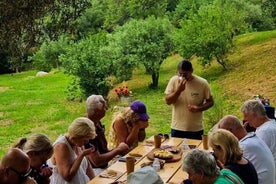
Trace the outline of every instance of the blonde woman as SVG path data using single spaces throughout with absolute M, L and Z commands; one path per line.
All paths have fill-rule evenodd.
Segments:
M 53 173 L 51 177 L 51 183 L 58 184 L 85 184 L 94 177 L 94 173 L 92 168 L 85 156 L 89 154 L 92 154 L 95 149 L 92 147 L 88 149 L 82 149 L 83 146 L 88 143 L 89 139 L 94 139 L 96 135 L 95 131 L 95 127 L 93 122 L 87 118 L 82 117 L 74 120 L 70 126 L 69 125 L 68 131 L 65 135 L 61 135 L 54 143 L 54 153 L 48 164 L 53 167 Z
M 215 157 L 217 158 L 217 162 L 221 169 L 228 169 L 235 173 L 236 174 L 242 179 L 245 184 L 258 184 L 258 179 L 256 171 L 252 163 L 243 157 L 243 152 L 239 145 L 238 139 L 233 135 L 230 131 L 222 129 L 218 129 L 214 130 L 210 133 L 208 141 L 210 146 L 213 149 Z
M 37 133 L 38 134 L 33 134 L 26 138 L 23 138 L 19 139 L 17 143 L 15 143 L 14 147 L 20 148 L 22 150 L 29 156 L 30 160 L 30 165 L 32 170 L 29 176 L 33 178 L 39 184 L 47 184 L 51 183 L 49 178 L 52 174 L 52 168 L 47 166 L 46 161 L 52 156 L 53 152 L 53 148 L 51 142 L 47 136 L 46 135 Z
M 129 146 L 130 150 L 137 146 L 139 141 L 140 142 L 145 139 L 146 134 L 145 130 L 148 126 L 148 121 L 149 117 L 147 113 L 146 107 L 144 103 L 138 100 L 136 100 L 129 105 L 131 106 L 127 108 L 114 117 L 114 119 L 111 126 L 110 142 L 111 148 L 113 148 L 117 147 L 120 143 L 124 142 L 125 143 Z

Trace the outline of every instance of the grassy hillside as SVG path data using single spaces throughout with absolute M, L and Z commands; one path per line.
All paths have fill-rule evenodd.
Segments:
M 35 132 L 45 133 L 53 142 L 59 134 L 66 132 L 68 125 L 76 118 L 85 114 L 85 102 L 70 102 L 66 101 L 66 88 L 70 81 L 70 77 L 66 76 L 61 72 L 52 72 L 48 76 L 40 77 L 35 77 L 35 71 L 30 71 L 12 75 L 0 75 L 0 158 L 7 148 L 9 148 L 18 138 L 23 137 Z M 229 56 L 228 71 L 223 71 L 222 67 L 213 62 L 211 66 L 207 68 L 200 66 L 196 60 L 192 61 L 195 68 L 195 73 L 205 78 L 210 82 L 212 90 L 214 94 L 215 106 L 205 112 L 204 120 L 206 132 L 221 117 L 226 114 L 234 114 L 241 118 L 240 107 L 245 100 L 250 99 L 256 94 L 261 94 L 271 99 L 271 104 L 276 107 L 276 80 L 274 71 L 276 67 L 276 31 L 255 33 L 238 36 L 235 41 L 237 46 L 234 52 Z M 145 74 L 143 68 L 135 70 L 132 80 L 124 82 L 124 85 L 128 85 L 134 96 L 133 99 L 140 99 L 146 103 L 150 117 L 150 125 L 147 131 L 147 137 L 157 133 L 169 133 L 170 129 L 171 111 L 171 106 L 166 105 L 164 101 L 164 91 L 170 77 L 176 73 L 176 66 L 181 58 L 177 54 L 167 59 L 163 64 L 160 72 L 159 87 L 157 90 L 151 90 L 147 87 L 151 81 L 151 76 Z M 109 93 L 109 110 L 103 121 L 108 132 L 113 113 L 115 112 L 114 107 L 119 103 L 113 90 Z

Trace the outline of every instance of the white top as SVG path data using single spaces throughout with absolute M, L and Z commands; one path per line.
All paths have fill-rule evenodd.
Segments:
M 88 164 L 89 164 L 86 158 L 85 156 L 76 174 L 72 179 L 70 182 L 68 182 L 62 178 L 58 171 L 57 167 L 51 163 L 51 159 L 48 160 L 48 162 L 49 166 L 53 167 L 53 173 L 50 178 L 51 181 L 49 182 L 52 184 L 85 184 L 90 180 L 86 173 L 87 167 L 88 169 Z M 53 145 L 55 145 L 59 143 L 64 143 L 67 145 L 70 152 L 70 154 L 72 162 L 77 158 L 77 156 L 64 135 L 62 135 L 58 137 L 58 138 L 54 143 Z
M 256 135 L 266 143 L 271 151 L 274 159 L 275 169 L 276 167 L 276 123 L 274 119 L 270 119 L 270 121 L 268 121 L 263 124 L 256 129 Z M 275 174 L 275 181 L 276 179 L 276 172 Z
M 272 184 L 276 181 L 275 178 L 275 168 L 273 155 L 268 147 L 261 139 L 257 137 L 255 133 L 251 132 L 252 133 L 249 133 L 243 138 L 239 141 L 239 143 L 243 150 L 244 157 L 248 159 L 254 166 L 257 172 L 258 176 L 258 183 L 261 184 Z

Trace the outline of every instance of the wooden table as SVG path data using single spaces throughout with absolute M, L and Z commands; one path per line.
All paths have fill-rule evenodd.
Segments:
M 164 168 L 159 171 L 157 172 L 165 183 L 179 183 L 184 180 L 183 179 L 187 178 L 188 174 L 181 170 L 182 159 L 179 159 L 181 160 L 175 162 L 169 163 L 165 163 Z M 115 178 L 104 178 L 98 175 L 86 184 L 97 184 L 102 183 L 107 184 L 111 183 L 115 181 L 126 181 L 127 179 L 126 168 L 126 163 L 117 161 L 109 167 L 108 166 L 107 170 L 110 169 L 118 172 L 120 174 Z M 125 157 L 132 153 L 137 153 L 141 155 L 142 155 L 135 163 L 135 170 L 137 170 L 141 168 L 141 164 L 147 162 L 152 161 L 146 156 L 154 149 L 154 145 L 152 144 L 146 143 L 148 142 L 152 142 L 153 144 L 153 137 L 150 137 L 149 139 L 138 146 L 134 149 L 128 154 Z M 162 145 L 166 145 L 178 147 L 182 147 L 183 138 L 169 138 L 169 139 L 163 140 Z M 187 139 L 187 143 L 190 145 L 194 145 L 197 147 L 199 147 L 201 143 L 201 140 L 195 140 Z M 185 154 L 190 150 L 183 150 L 183 154 Z
M 175 174 L 171 177 L 169 181 L 166 182 L 169 184 L 178 184 L 182 182 L 183 180 L 188 178 L 188 173 L 182 170 L 181 167 L 180 167 Z M 203 145 L 201 141 L 200 142 L 197 146 L 197 148 L 204 150 L 203 149 Z M 209 146 L 209 150 L 207 151 L 212 151 L 212 150 Z M 184 152 L 185 155 L 188 152 Z M 195 141 L 197 140 L 192 140 Z M 189 141 L 191 141 L 190 139 Z M 185 156 L 184 154 L 183 156 Z

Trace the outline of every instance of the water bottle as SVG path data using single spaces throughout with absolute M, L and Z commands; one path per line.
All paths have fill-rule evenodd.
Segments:
M 154 158 L 153 164 L 152 165 L 153 169 L 157 172 L 160 170 L 161 166 L 160 167 L 160 162 L 158 158 Z
M 184 137 L 182 146 L 183 150 L 187 150 L 190 149 L 187 143 L 187 139 L 185 138 Z

